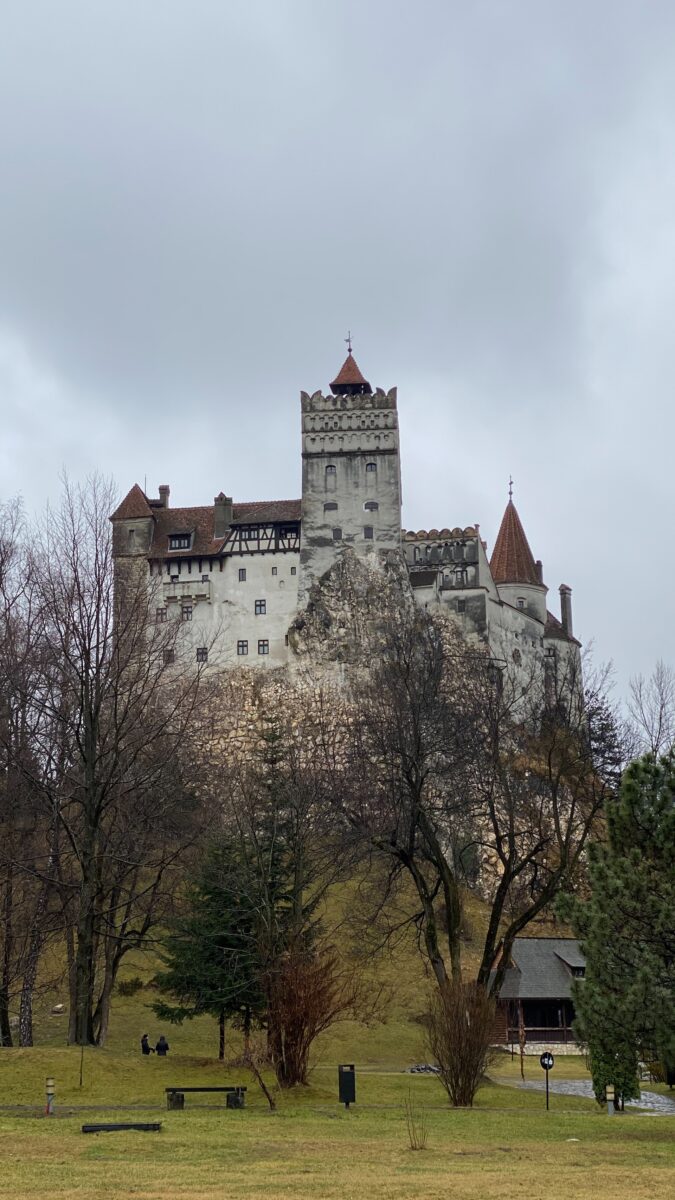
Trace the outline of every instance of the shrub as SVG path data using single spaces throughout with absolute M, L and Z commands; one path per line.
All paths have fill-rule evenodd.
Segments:
M 144 982 L 140 977 L 136 976 L 119 982 L 117 986 L 117 990 L 120 996 L 129 997 L 134 995 L 144 987 Z
M 472 1106 L 475 1094 L 494 1054 L 492 1043 L 495 1003 L 478 984 L 449 982 L 440 994 L 434 998 L 428 1015 L 427 1028 L 427 1045 L 430 1053 L 438 1064 L 440 1080 L 454 1106 Z

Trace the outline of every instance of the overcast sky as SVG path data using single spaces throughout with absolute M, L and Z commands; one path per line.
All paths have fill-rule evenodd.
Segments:
M 123 494 L 136 480 L 153 494 L 167 481 L 175 505 L 209 503 L 220 489 L 240 500 L 300 496 L 300 389 L 325 388 L 344 358 L 347 327 L 353 331 L 355 356 L 372 385 L 399 387 L 405 525 L 413 529 L 478 523 L 491 548 L 514 475 L 516 503 L 558 613 L 560 581 L 572 585 L 576 632 L 625 678 L 664 657 L 675 665 L 673 590 L 675 307 L 675 4 L 668 0 L 92 0 L 0 0 L 0 495 L 23 494 L 31 511 L 56 494 L 62 466 L 78 479 L 94 468 L 114 476 Z

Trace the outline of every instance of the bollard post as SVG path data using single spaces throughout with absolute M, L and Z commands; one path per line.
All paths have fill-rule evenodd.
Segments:
M 615 1090 L 614 1085 L 607 1085 L 606 1090 L 606 1098 L 608 1115 L 615 1115 L 614 1099 L 615 1095 Z
M 54 1077 L 47 1077 L 46 1082 L 46 1115 L 54 1115 L 55 1086 Z

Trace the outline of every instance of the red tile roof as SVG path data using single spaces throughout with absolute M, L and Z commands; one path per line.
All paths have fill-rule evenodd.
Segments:
M 490 564 L 491 570 L 495 583 L 516 583 L 540 585 L 534 559 L 521 522 L 513 501 L 509 499 L 495 544 Z
M 338 392 L 344 387 L 363 387 L 370 392 L 370 386 L 368 382 L 362 374 L 350 350 L 347 357 L 335 379 L 331 382 L 330 386 L 333 391 Z
M 183 508 L 163 508 L 154 510 L 155 526 L 150 552 L 151 558 L 164 557 L 168 552 L 168 539 L 171 534 L 188 533 L 193 535 L 191 547 L 187 550 L 171 552 L 171 557 L 202 555 L 217 555 L 225 544 L 226 538 L 214 539 L 214 505 Z M 301 500 L 283 500 L 277 501 L 247 502 L 233 505 L 233 524 L 250 524 L 299 521 L 301 516 Z
M 551 612 L 547 610 L 547 618 L 544 630 L 544 637 L 570 642 L 579 646 L 582 644 L 575 638 L 567 633 L 562 624 Z
M 144 517 L 152 516 L 153 514 L 145 494 L 138 484 L 134 484 L 126 496 L 112 515 L 110 520 L 121 519 L 138 519 Z

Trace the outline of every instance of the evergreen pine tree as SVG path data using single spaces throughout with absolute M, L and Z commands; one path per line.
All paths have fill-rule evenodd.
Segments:
M 655 1057 L 675 1064 L 675 756 L 671 754 L 658 760 L 649 755 L 636 761 L 625 771 L 619 795 L 606 806 L 607 840 L 589 847 L 590 899 L 572 898 L 563 906 L 582 942 L 587 962 L 585 979 L 575 984 L 576 1030 L 589 1048 L 595 1094 L 601 1100 L 609 1083 L 613 1083 L 617 1096 L 627 1099 L 639 1096 L 638 1061 Z
M 175 1023 L 206 1013 L 218 1019 L 220 1030 L 219 1056 L 224 1058 L 224 1030 L 226 1018 L 234 1016 L 240 1019 L 247 1037 L 253 1017 L 260 1016 L 266 1002 L 261 989 L 258 955 L 258 911 L 257 898 L 252 889 L 249 867 L 236 843 L 211 848 L 195 881 L 188 893 L 183 913 L 174 923 L 166 940 L 163 957 L 167 968 L 155 978 L 160 989 L 175 998 L 176 1004 L 159 1001 L 153 1005 L 154 1012 L 162 1019 Z

